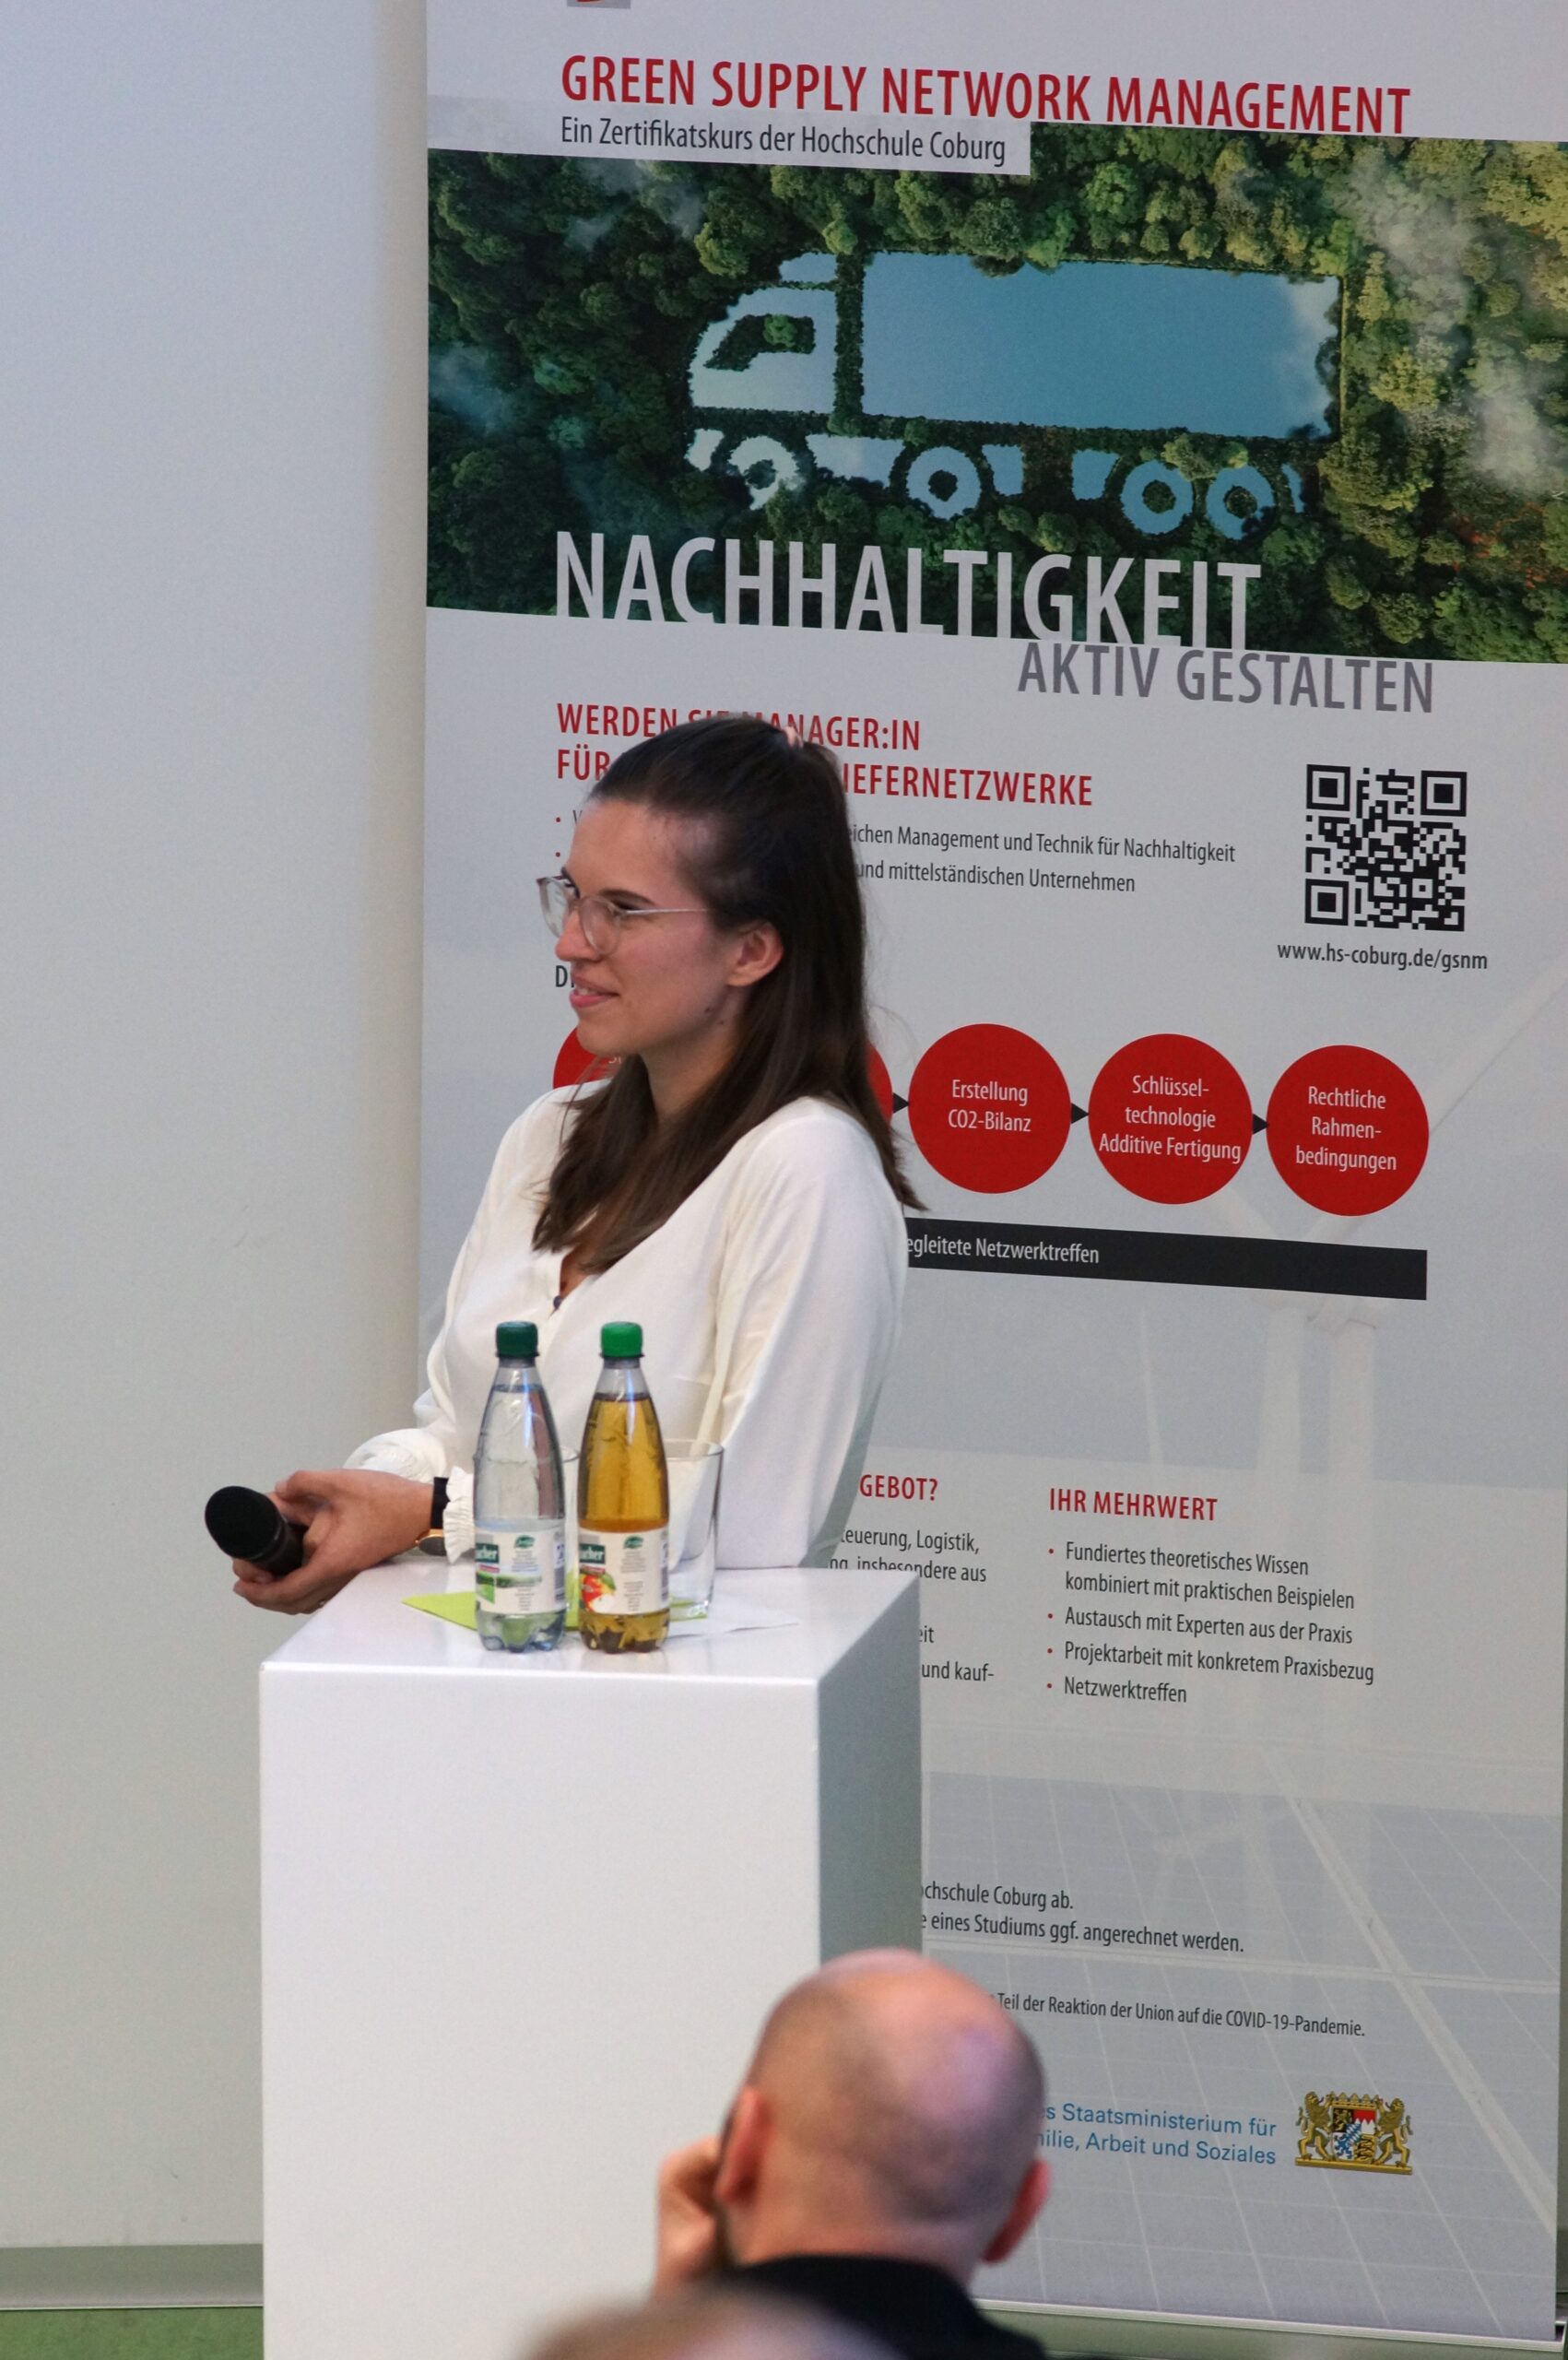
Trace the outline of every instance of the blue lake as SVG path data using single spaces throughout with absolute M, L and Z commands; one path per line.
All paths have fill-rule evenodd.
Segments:
M 886 254 L 872 258 L 865 277 L 863 348 L 864 407 L 867 416 L 1082 429 L 1190 431 L 1220 435 L 1279 437 L 1303 429 L 1330 432 L 1333 401 L 1314 365 L 1322 343 L 1338 331 L 1340 286 L 1335 277 L 1296 282 L 1276 275 L 1128 263 L 1067 263 L 1048 273 L 1028 266 L 1008 277 L 988 277 L 964 256 Z

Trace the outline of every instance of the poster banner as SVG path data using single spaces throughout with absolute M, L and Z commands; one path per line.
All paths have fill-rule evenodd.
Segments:
M 626 743 L 697 713 L 772 714 L 838 752 L 877 942 L 877 1045 L 918 1193 L 904 1337 L 841 1562 L 916 1565 L 924 1587 L 927 1943 L 1002 1996 L 1045 2059 L 1055 2190 L 1034 2238 L 982 2286 L 996 2300 L 1550 2341 L 1553 2320 L 1564 1499 L 1568 726 L 1568 59 L 1556 9 L 1425 18 L 1385 0 L 1286 12 L 1019 6 L 725 9 L 696 0 L 432 0 L 430 722 L 424 1299 L 435 1304 L 505 1124 L 573 1062 L 570 1015 L 532 904 L 595 778 Z

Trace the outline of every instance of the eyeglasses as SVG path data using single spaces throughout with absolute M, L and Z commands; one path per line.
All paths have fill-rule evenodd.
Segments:
M 568 877 L 541 877 L 536 880 L 542 913 L 553 937 L 559 938 L 573 914 L 577 918 L 590 952 L 601 957 L 612 955 L 619 944 L 623 922 L 667 914 L 708 914 L 697 905 L 624 908 L 601 895 L 582 896 Z

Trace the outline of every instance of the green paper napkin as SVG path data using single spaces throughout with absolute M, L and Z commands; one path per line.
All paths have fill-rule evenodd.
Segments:
M 469 1591 L 422 1595 L 406 1599 L 402 1602 L 419 1611 L 425 1611 L 471 1631 L 477 1630 L 475 1592 Z

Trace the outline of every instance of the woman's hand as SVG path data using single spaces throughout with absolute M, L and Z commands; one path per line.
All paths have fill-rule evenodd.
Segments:
M 294 1472 L 269 1495 L 289 1521 L 303 1528 L 303 1563 L 286 1575 L 271 1575 L 253 1564 L 235 1560 L 236 1593 L 253 1605 L 287 1613 L 309 1612 L 336 1594 L 357 1573 L 415 1545 L 430 1528 L 431 1485 L 367 1469 L 336 1469 Z

